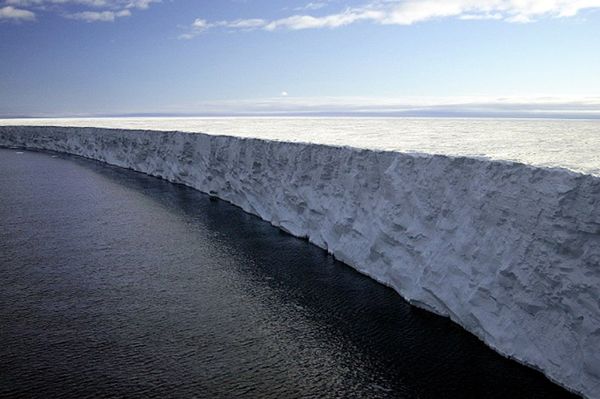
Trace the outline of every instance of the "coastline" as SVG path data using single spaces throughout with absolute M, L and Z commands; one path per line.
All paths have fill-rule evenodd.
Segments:
M 58 127 L 0 127 L 0 146 L 65 152 L 142 172 L 192 187 L 237 205 L 295 236 L 302 237 L 333 254 L 338 259 L 391 288 L 417 306 L 447 316 L 500 353 L 538 369 L 558 384 L 591 398 L 597 397 L 600 384 L 600 311 L 596 302 L 600 291 L 600 178 L 559 168 L 543 168 L 507 161 L 396 152 L 192 133 Z

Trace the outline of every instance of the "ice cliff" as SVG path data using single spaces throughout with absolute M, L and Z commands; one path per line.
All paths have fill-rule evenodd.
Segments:
M 0 145 L 57 151 L 86 157 L 181 183 L 226 200 L 298 237 L 305 237 L 349 265 L 391 287 L 415 305 L 449 317 L 501 353 L 543 371 L 551 380 L 591 398 L 600 398 L 600 177 L 559 169 L 537 168 L 518 163 L 436 155 L 412 154 L 190 133 L 57 127 L 4 127 L 0 127 Z

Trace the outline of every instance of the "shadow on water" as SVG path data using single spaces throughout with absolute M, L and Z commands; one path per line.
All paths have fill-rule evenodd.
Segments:
M 3 360 L 0 395 L 52 396 L 259 397 L 542 398 L 567 398 L 573 396 L 544 378 L 542 374 L 498 355 L 449 320 L 412 307 L 391 290 L 362 275 L 305 241 L 288 235 L 236 207 L 184 186 L 172 184 L 146 175 L 71 156 L 28 152 L 17 156 L 14 151 L 0 149 L 0 166 L 14 176 L 0 178 L 0 224 L 6 233 L 0 235 L 5 255 L 0 255 L 0 270 L 5 278 L 0 288 L 0 341 Z

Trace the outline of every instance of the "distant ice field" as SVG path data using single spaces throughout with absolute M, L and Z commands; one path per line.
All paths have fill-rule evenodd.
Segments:
M 319 118 L 297 117 L 228 117 L 224 118 L 105 118 L 53 119 L 0 119 L 0 125 L 72 126 L 195 132 L 296 142 L 306 142 L 374 149 L 474 157 L 513 161 L 544 167 L 560 167 L 587 174 L 600 175 L 600 120 L 517 119 L 397 118 Z

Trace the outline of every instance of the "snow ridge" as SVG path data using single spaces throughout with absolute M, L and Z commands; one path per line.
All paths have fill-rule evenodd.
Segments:
M 502 354 L 543 371 L 550 379 L 589 398 L 600 398 L 600 177 L 575 173 L 567 170 L 538 168 L 518 163 L 460 157 L 392 152 L 191 133 L 88 128 L 0 126 L 0 146 L 50 150 L 78 155 L 181 183 L 230 202 L 296 236 L 304 237 L 354 268 L 391 287 L 413 304 L 449 317 Z

